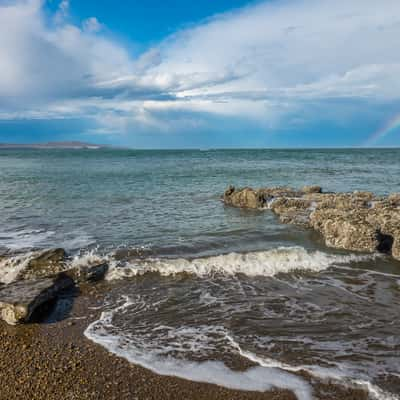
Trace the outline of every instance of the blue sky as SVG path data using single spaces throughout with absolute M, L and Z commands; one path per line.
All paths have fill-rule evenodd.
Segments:
M 117 2 L 109 0 L 0 0 L 0 142 L 35 142 L 61 140 L 77 140 L 149 148 L 222 147 L 271 147 L 376 146 L 400 146 L 400 127 L 393 126 L 385 133 L 383 128 L 400 113 L 400 2 L 396 0 L 284 0 L 252 1 L 238 0 L 158 1 L 154 0 Z

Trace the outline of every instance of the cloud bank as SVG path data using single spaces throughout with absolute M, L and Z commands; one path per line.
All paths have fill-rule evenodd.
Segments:
M 400 56 L 398 41 L 400 34 L 400 1 L 393 0 L 280 0 L 257 3 L 234 12 L 215 16 L 193 27 L 178 32 L 137 57 L 108 34 L 106 27 L 94 16 L 76 25 L 69 19 L 70 3 L 66 0 L 60 2 L 57 12 L 49 16 L 44 10 L 44 2 L 39 0 L 0 1 L 0 120 L 34 119 L 89 118 L 93 123 L 89 131 L 93 133 L 116 135 L 148 130 L 166 132 L 208 128 L 218 119 L 233 118 L 275 130 L 290 124 L 304 123 L 313 117 L 316 106 L 338 107 L 334 117 L 353 118 L 340 107 L 350 102 L 366 104 L 394 104 L 400 100 Z

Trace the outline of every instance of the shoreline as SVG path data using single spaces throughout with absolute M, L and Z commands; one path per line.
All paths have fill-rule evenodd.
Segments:
M 0 391 L 0 400 L 9 400 L 26 398 L 41 400 L 77 399 L 81 400 L 116 399 L 155 399 L 188 399 L 209 400 L 214 399 L 263 400 L 295 400 L 296 396 L 290 391 L 277 389 L 270 392 L 237 391 L 211 384 L 194 382 L 175 377 L 161 376 L 110 353 L 104 348 L 88 340 L 84 335 L 84 331 L 90 322 L 98 318 L 101 305 L 108 285 L 104 282 L 97 285 L 84 287 L 79 295 L 74 294 L 73 305 L 66 317 L 57 322 L 43 322 L 16 326 L 10 326 L 0 321 L 0 380 L 5 383 Z M 327 382 L 314 386 L 315 399 L 367 400 L 367 395 L 363 390 L 347 388 Z M 314 380 L 305 374 L 298 374 L 309 380 Z M 71 301 L 71 294 L 67 296 Z
M 193 382 L 174 377 L 161 376 L 110 353 L 105 349 L 86 338 L 83 333 L 87 326 L 98 317 L 99 311 L 90 309 L 102 304 L 104 289 L 100 286 L 91 287 L 74 299 L 73 307 L 68 317 L 60 321 L 48 323 L 46 322 L 12 326 L 0 321 L 0 380 L 5 383 L 0 391 L 0 400 L 33 399 L 53 400 L 66 399 L 88 400 L 109 399 L 221 399 L 256 400 L 260 399 L 275 400 L 293 400 L 297 398 L 291 393 L 282 389 L 267 393 L 236 391 L 210 384 Z

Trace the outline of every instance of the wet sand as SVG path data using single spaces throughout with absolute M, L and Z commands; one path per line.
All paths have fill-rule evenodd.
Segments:
M 42 321 L 34 324 L 12 327 L 0 322 L 0 400 L 26 399 L 67 400 L 74 399 L 78 400 L 123 399 L 135 400 L 148 399 L 186 399 L 212 400 L 217 399 L 292 400 L 296 399 L 293 393 L 283 390 L 278 390 L 267 393 L 235 391 L 209 384 L 197 383 L 173 377 L 159 376 L 141 367 L 131 364 L 124 359 L 114 356 L 100 346 L 93 343 L 84 337 L 83 333 L 89 323 L 97 318 L 99 313 L 96 307 L 102 304 L 104 287 L 100 285 L 85 291 L 75 298 L 67 317 L 57 322 Z M 366 399 L 366 395 L 358 390 L 346 389 L 328 384 L 317 386 L 314 398 L 361 400 Z

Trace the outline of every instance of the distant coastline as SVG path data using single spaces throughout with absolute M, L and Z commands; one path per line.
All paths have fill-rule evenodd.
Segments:
M 24 144 L 4 143 L 0 143 L 0 149 L 98 149 L 109 148 L 110 146 L 103 145 L 99 144 L 88 143 L 76 141 L 70 141 L 66 142 L 57 142 L 35 143 Z

